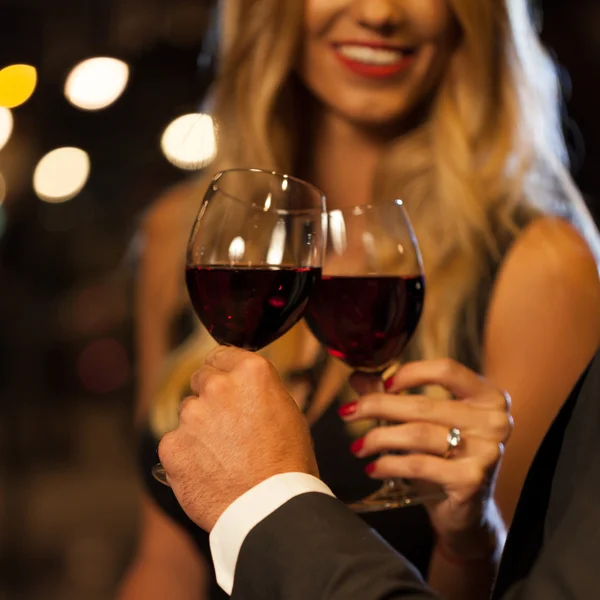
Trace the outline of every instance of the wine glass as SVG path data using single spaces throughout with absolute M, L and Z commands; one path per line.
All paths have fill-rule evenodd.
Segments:
M 218 173 L 207 189 L 194 224 L 188 246 L 186 264 L 186 284 L 193 307 L 199 319 L 218 343 L 257 351 L 279 338 L 302 318 L 311 293 L 321 275 L 322 257 L 326 234 L 327 220 L 324 194 L 314 186 L 292 176 L 256 169 L 233 169 Z M 163 467 L 159 463 L 151 470 L 156 480 L 168 485 Z
M 424 302 L 425 284 L 420 250 L 407 214 L 400 200 L 332 210 L 328 213 L 328 237 L 321 281 L 315 286 L 305 318 L 310 329 L 331 355 L 357 370 L 377 375 L 382 379 L 392 371 L 418 325 Z M 356 512 L 370 512 L 416 504 L 432 498 L 420 496 L 405 480 L 387 480 L 381 489 L 366 498 L 350 505 Z

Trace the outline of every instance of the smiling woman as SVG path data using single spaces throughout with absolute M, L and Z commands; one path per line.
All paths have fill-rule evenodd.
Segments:
M 303 39 L 298 72 L 305 85 L 329 108 L 349 120 L 372 126 L 389 126 L 391 122 L 406 121 L 415 109 L 422 109 L 422 105 L 439 84 L 456 45 L 458 30 L 448 4 L 434 0 L 398 3 L 376 2 L 368 6 L 363 3 L 346 3 L 323 0 L 312 0 L 307 3 L 305 22 L 306 33 Z
M 565 145 L 560 128 L 557 78 L 553 64 L 537 38 L 525 0 L 265 0 L 247 2 L 222 1 L 219 74 L 210 99 L 219 142 L 212 169 L 255 167 L 297 175 L 324 190 L 330 210 L 402 198 L 412 221 L 423 256 L 427 294 L 421 322 L 408 349 L 398 360 L 415 361 L 433 387 L 424 386 L 420 397 L 429 407 L 458 388 L 452 373 L 466 373 L 472 382 L 484 377 L 491 389 L 506 389 L 512 398 L 516 426 L 494 489 L 495 473 L 471 469 L 458 451 L 438 458 L 428 483 L 436 483 L 441 471 L 471 480 L 472 501 L 479 499 L 482 519 L 456 525 L 443 503 L 405 508 L 363 517 L 393 546 L 407 556 L 444 598 L 487 599 L 504 533 L 495 504 L 510 523 L 525 474 L 548 427 L 600 342 L 600 291 L 594 253 L 600 257 L 597 232 L 567 170 Z M 184 302 L 183 251 L 205 182 L 194 182 L 171 191 L 157 202 L 144 220 L 145 250 L 140 266 L 138 288 L 140 375 L 139 417 L 142 430 L 142 466 L 149 493 L 143 504 L 143 533 L 138 557 L 127 579 L 122 598 L 194 598 L 206 582 L 208 598 L 224 597 L 206 564 L 210 560 L 209 539 L 188 520 L 168 490 L 150 478 L 160 435 L 177 424 L 177 405 L 188 392 L 189 378 L 213 344 L 203 330 L 190 325 L 186 341 L 173 349 L 173 328 L 188 313 Z M 321 476 L 340 498 L 353 501 L 380 487 L 373 479 L 405 475 L 398 460 L 384 473 L 365 455 L 354 456 L 349 444 L 365 431 L 359 422 L 340 422 L 335 409 L 353 396 L 347 384 L 348 370 L 322 352 L 303 324 L 263 351 L 277 368 L 311 425 Z M 416 438 L 400 439 L 402 426 L 387 431 L 388 449 L 420 450 Z M 428 370 L 436 358 L 454 359 L 468 368 L 448 370 L 446 379 Z M 405 424 L 413 433 L 425 430 L 417 419 Z M 447 447 L 446 433 L 426 447 Z M 455 401 L 469 404 L 473 399 L 466 394 Z M 394 420 L 393 413 L 377 416 Z

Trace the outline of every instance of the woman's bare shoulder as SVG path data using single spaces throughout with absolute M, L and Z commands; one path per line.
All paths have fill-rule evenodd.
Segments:
M 562 275 L 567 271 L 573 276 L 587 278 L 591 276 L 591 280 L 596 281 L 598 274 L 598 267 L 588 244 L 577 229 L 566 220 L 554 217 L 542 217 L 532 222 L 529 226 L 525 228 L 517 238 L 508 259 L 516 263 L 525 262 L 525 266 L 529 266 L 544 270 L 549 275 Z
M 591 345 L 597 344 L 600 337 L 600 282 L 597 264 L 588 244 L 578 230 L 565 220 L 551 217 L 543 217 L 532 222 L 517 237 L 501 266 L 494 288 L 487 319 L 488 331 L 495 330 L 496 334 L 492 338 L 506 338 L 511 329 L 515 329 L 513 340 L 535 333 L 534 338 L 541 339 L 548 331 L 548 327 L 566 332 L 584 339 L 589 337 Z

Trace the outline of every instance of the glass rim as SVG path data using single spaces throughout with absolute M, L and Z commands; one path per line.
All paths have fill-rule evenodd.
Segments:
M 338 208 L 327 209 L 327 214 L 329 215 L 333 213 L 342 213 L 353 212 L 359 210 L 368 210 L 375 209 L 381 205 L 390 204 L 395 204 L 401 208 L 407 214 L 406 208 L 403 201 L 398 198 L 394 198 L 396 199 L 384 201 L 372 202 L 365 204 L 356 204 Z
M 218 191 L 233 200 L 244 204 L 252 208 L 265 212 L 271 212 L 276 214 L 289 215 L 297 215 L 313 213 L 327 214 L 326 195 L 319 188 L 303 179 L 276 171 L 256 168 L 233 168 L 221 170 L 215 173 L 210 184 L 214 191 Z M 276 176 L 283 180 L 287 180 L 306 188 L 316 195 L 320 199 L 321 208 L 310 208 L 290 209 L 270 208 L 266 211 L 257 205 L 248 203 L 243 200 L 232 195 L 218 186 L 218 181 L 225 175 L 229 173 L 245 173 L 243 172 Z

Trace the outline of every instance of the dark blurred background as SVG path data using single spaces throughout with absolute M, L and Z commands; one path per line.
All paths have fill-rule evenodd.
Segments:
M 164 129 L 178 116 L 198 112 L 210 75 L 202 58 L 203 41 L 209 24 L 211 3 L 207 0 L 0 0 L 0 68 L 23 62 L 38 69 L 38 86 L 29 101 L 13 110 L 14 127 L 8 143 L 0 150 L 0 509 L 0 600 L 111 599 L 136 542 L 137 522 L 135 460 L 131 423 L 135 392 L 132 291 L 136 256 L 136 230 L 143 211 L 164 188 L 193 174 L 170 163 L 160 145 Z M 600 90 L 596 79 L 600 68 L 600 3 L 596 0 L 546 0 L 543 4 L 543 37 L 561 63 L 568 111 L 564 121 L 573 150 L 574 174 L 597 219 L 600 212 Z M 129 78 L 123 94 L 106 109 L 85 111 L 66 101 L 64 82 L 75 65 L 93 56 L 111 56 L 129 64 Z M 65 145 L 78 147 L 88 153 L 92 170 L 82 191 L 67 201 L 42 201 L 33 188 L 33 173 L 43 155 Z

